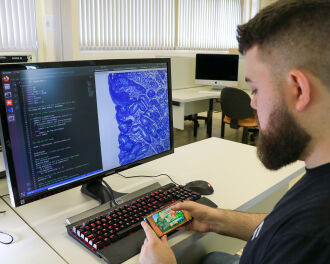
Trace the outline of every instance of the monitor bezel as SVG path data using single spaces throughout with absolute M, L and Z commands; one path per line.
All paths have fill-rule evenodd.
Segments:
M 16 177 L 13 156 L 9 134 L 9 130 L 6 112 L 4 93 L 4 88 L 1 80 L 0 85 L 1 100 L 0 98 L 0 119 L 2 148 L 11 202 L 14 207 L 16 207 L 62 192 L 105 177 L 145 163 L 168 155 L 174 153 L 173 123 L 172 102 L 171 66 L 170 58 L 140 58 L 136 59 L 120 59 L 98 60 L 65 61 L 57 62 L 43 62 L 29 63 L 7 64 L 0 64 L 0 73 L 7 71 L 20 70 L 25 70 L 49 68 L 75 67 L 94 66 L 120 65 L 127 64 L 163 63 L 166 63 L 167 67 L 168 91 L 169 116 L 170 134 L 170 149 L 155 155 L 109 170 L 101 172 L 86 178 L 71 182 L 67 184 L 26 197 L 20 199 L 18 192 L 18 184 Z

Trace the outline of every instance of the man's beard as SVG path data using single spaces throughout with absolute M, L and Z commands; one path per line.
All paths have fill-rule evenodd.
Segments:
M 257 146 L 257 153 L 259 158 L 266 168 L 273 170 L 277 170 L 284 166 L 296 161 L 300 158 L 311 138 L 311 136 L 301 127 L 299 125 L 288 111 L 286 106 L 283 102 L 280 106 L 275 107 L 268 120 L 267 128 L 262 132 L 260 129 Z

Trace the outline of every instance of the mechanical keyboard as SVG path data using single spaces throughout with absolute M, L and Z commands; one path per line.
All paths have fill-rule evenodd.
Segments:
M 120 263 L 139 253 L 145 238 L 144 233 L 140 224 L 144 217 L 163 207 L 168 204 L 178 200 L 190 200 L 200 202 L 209 205 L 213 207 L 217 207 L 214 203 L 197 193 L 189 190 L 183 186 L 177 186 L 171 183 L 157 189 L 137 197 L 129 201 L 107 210 L 101 212 L 80 220 L 67 226 L 67 233 L 91 251 L 109 263 Z

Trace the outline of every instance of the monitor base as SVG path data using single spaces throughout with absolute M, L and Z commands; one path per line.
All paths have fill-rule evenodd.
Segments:
M 4 170 L 5 171 L 1 171 L 0 174 L 0 179 L 5 178 L 6 178 L 6 171 Z
M 227 86 L 221 85 L 212 85 L 212 88 L 211 89 L 216 91 L 220 91 Z
M 102 179 L 98 179 L 86 184 L 82 185 L 81 190 L 81 192 L 90 197 L 98 201 L 102 204 L 106 203 L 110 201 L 110 193 L 109 195 L 110 190 L 106 189 L 108 188 L 102 184 Z M 117 192 L 113 190 L 114 199 L 116 199 L 126 194 L 127 193 L 123 193 Z

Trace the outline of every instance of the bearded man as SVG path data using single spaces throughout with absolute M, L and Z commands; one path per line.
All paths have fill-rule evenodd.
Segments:
M 175 210 L 188 210 L 194 219 L 185 229 L 203 232 L 214 232 L 248 241 L 241 258 L 216 251 L 206 256 L 204 263 L 239 263 L 243 264 L 254 263 L 330 263 L 330 0 L 280 0 L 265 8 L 247 23 L 238 27 L 239 50 L 246 58 L 246 80 L 251 88 L 253 96 L 251 106 L 256 110 L 260 132 L 257 147 L 258 157 L 268 169 L 276 170 L 299 159 L 305 161 L 306 173 L 283 197 L 268 215 L 247 213 L 211 208 L 189 201 L 178 204 Z M 142 223 L 146 236 L 146 240 L 141 250 L 140 259 L 141 263 L 176 263 L 175 257 L 165 237 L 159 240 L 147 224 Z

